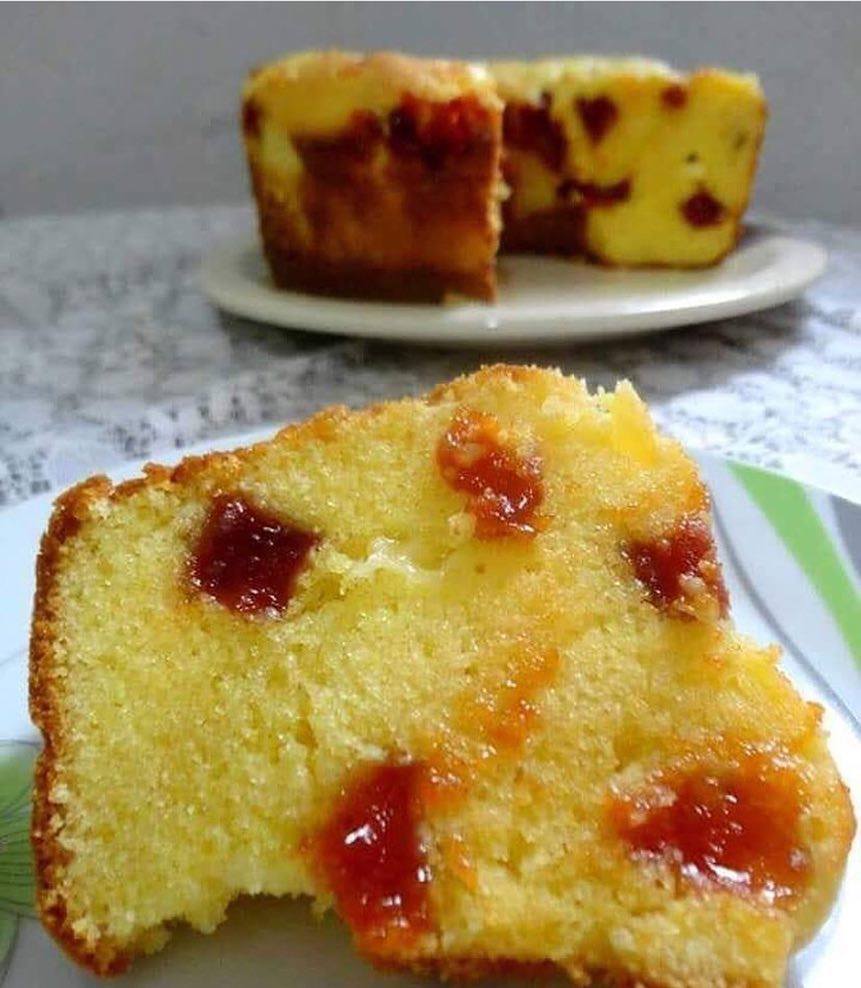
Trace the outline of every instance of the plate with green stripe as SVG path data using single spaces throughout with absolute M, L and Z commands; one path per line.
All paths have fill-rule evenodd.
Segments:
M 803 694 L 822 705 L 831 748 L 861 818 L 861 506 L 771 472 L 706 455 L 696 456 L 711 492 L 718 546 L 737 626 L 758 641 L 781 645 L 783 669 Z M 0 512 L 0 543 L 3 547 L 6 578 L 0 601 L 0 987 L 79 986 L 100 983 L 75 968 L 52 944 L 34 916 L 32 864 L 28 836 L 32 768 L 40 739 L 27 714 L 27 649 L 35 556 L 52 504 L 46 495 Z M 336 922 L 307 924 L 304 903 L 257 902 L 232 910 L 229 919 L 211 938 L 180 932 L 166 951 L 138 965 L 124 981 L 139 986 L 283 986 L 286 971 L 315 971 L 315 984 L 342 982 L 347 971 L 351 986 L 420 984 L 409 979 L 388 976 L 384 981 L 370 969 L 352 962 L 348 940 Z M 787 984 L 795 988 L 830 988 L 855 983 L 861 960 L 861 852 L 856 841 L 837 906 L 818 937 L 794 958 Z M 254 432 L 183 451 L 201 453 L 260 440 L 269 434 Z M 136 475 L 142 464 L 130 464 L 109 472 L 116 481 Z

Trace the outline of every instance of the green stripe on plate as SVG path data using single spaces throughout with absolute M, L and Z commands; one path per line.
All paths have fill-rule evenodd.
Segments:
M 856 663 L 861 669 L 861 599 L 854 588 L 824 524 L 802 486 L 791 479 L 743 464 L 733 463 L 731 468 L 799 564 L 832 615 Z

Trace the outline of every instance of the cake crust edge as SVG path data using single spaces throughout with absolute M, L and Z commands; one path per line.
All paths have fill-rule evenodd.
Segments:
M 74 537 L 87 515 L 93 501 L 110 493 L 112 486 L 107 477 L 99 475 L 88 479 L 64 492 L 55 503 L 48 528 L 42 538 L 36 564 L 36 586 L 29 652 L 29 709 L 31 718 L 42 735 L 43 747 L 36 761 L 33 791 L 33 808 L 30 833 L 35 862 L 36 904 L 41 921 L 64 951 L 79 964 L 100 975 L 120 974 L 131 964 L 132 956 L 105 939 L 92 944 L 78 934 L 68 914 L 65 900 L 59 888 L 58 873 L 70 858 L 59 841 L 55 819 L 62 812 L 51 796 L 64 746 L 64 729 L 56 665 L 54 589 L 65 543 Z
M 342 262 L 319 259 L 282 249 L 264 241 L 263 248 L 274 283 L 279 288 L 338 298 L 415 302 L 441 302 L 451 295 L 461 295 L 490 302 L 496 299 L 495 263 L 468 271 L 422 267 L 410 269 L 389 269 L 360 262 Z

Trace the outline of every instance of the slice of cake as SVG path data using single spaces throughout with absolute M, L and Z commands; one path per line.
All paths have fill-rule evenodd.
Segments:
M 604 264 L 694 267 L 715 264 L 735 245 L 751 190 L 766 117 L 766 105 L 757 78 L 708 68 L 683 76 L 662 63 L 644 60 L 585 57 L 495 64 L 491 68 L 505 104 L 504 133 L 504 175 L 512 194 L 505 205 L 503 246 L 506 250 L 581 255 Z
M 103 476 L 74 488 L 59 500 L 40 554 L 31 664 L 31 710 L 46 742 L 38 770 L 33 828 L 41 920 L 76 960 L 101 974 L 122 971 L 136 954 L 160 947 L 177 921 L 209 932 L 240 894 L 305 895 L 344 918 L 361 953 L 376 964 L 453 975 L 557 966 L 580 985 L 591 977 L 678 988 L 780 985 L 790 952 L 814 934 L 834 899 L 853 832 L 851 805 L 826 747 L 817 706 L 802 701 L 777 668 L 777 648 L 761 648 L 734 632 L 710 526 L 709 499 L 694 465 L 677 444 L 659 435 L 630 385 L 591 396 L 580 381 L 535 368 L 494 367 L 440 388 L 427 397 L 352 412 L 333 408 L 253 448 L 193 459 L 114 488 Z
M 473 65 L 388 54 L 309 53 L 284 58 L 253 73 L 244 86 L 242 124 L 264 249 L 274 280 L 279 286 L 337 295 L 439 300 L 452 292 L 489 300 L 495 293 L 494 267 L 499 235 L 501 107 L 486 69 Z

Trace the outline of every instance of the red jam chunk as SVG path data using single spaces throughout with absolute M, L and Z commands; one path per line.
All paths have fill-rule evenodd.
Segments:
M 493 140 L 493 130 L 491 113 L 474 98 L 462 97 L 440 103 L 420 99 L 408 94 L 388 116 L 389 143 L 393 152 L 403 156 L 418 156 L 430 170 L 441 169 L 451 158 L 461 156 Z
M 717 601 L 721 616 L 727 614 L 729 599 L 716 556 L 714 541 L 708 523 L 701 515 L 685 515 L 673 530 L 661 538 L 651 541 L 634 540 L 625 547 L 624 553 L 631 563 L 638 581 L 644 586 L 652 604 L 663 610 L 681 610 L 676 605 L 684 605 L 696 586 L 691 584 L 694 579 L 701 581 L 700 586 Z
M 430 869 L 419 832 L 421 809 L 419 792 L 425 770 L 421 763 L 396 764 L 386 763 L 368 768 L 343 790 L 329 820 L 309 843 L 323 878 L 335 897 L 339 913 L 349 925 L 360 947 L 370 954 L 384 956 L 415 944 L 419 937 L 433 929 L 429 897 Z
M 680 109 L 684 107 L 687 101 L 688 96 L 687 89 L 681 84 L 675 83 L 669 85 L 662 90 L 661 95 L 661 99 L 664 106 L 670 109 Z
M 503 119 L 503 131 L 505 144 L 510 147 L 535 153 L 551 171 L 561 171 L 565 161 L 567 144 L 561 124 L 550 116 L 550 96 L 545 92 L 539 105 L 512 102 L 506 104 Z
M 799 836 L 799 819 L 803 806 L 797 774 L 764 754 L 750 754 L 737 767 L 720 774 L 700 769 L 658 775 L 650 789 L 632 796 L 614 797 L 610 805 L 610 821 L 635 858 L 666 861 L 682 878 L 695 884 L 722 887 L 741 894 L 753 894 L 771 903 L 793 898 L 805 884 L 810 870 L 810 857 Z
M 585 130 L 594 144 L 599 143 L 615 123 L 618 117 L 618 110 L 614 102 L 606 96 L 600 96 L 593 98 L 577 97 L 576 106 Z
M 624 179 L 611 185 L 601 186 L 593 183 L 583 182 L 568 178 L 557 187 L 557 194 L 560 198 L 577 197 L 581 205 L 587 208 L 607 206 L 626 201 L 630 198 L 631 186 L 630 179 Z
M 692 226 L 699 228 L 714 226 L 720 223 L 724 218 L 726 211 L 723 205 L 706 190 L 701 190 L 687 199 L 680 207 L 686 221 Z
M 286 607 L 292 596 L 297 578 L 311 550 L 319 540 L 316 535 L 298 528 L 252 505 L 240 496 L 223 494 L 215 498 L 205 523 L 190 565 L 191 582 L 198 590 L 213 597 L 224 606 L 237 612 L 252 614 L 269 610 L 280 611 Z
M 243 103 L 242 110 L 242 128 L 244 133 L 251 137 L 260 137 L 260 121 L 261 115 L 259 107 L 254 101 L 249 99 Z
M 468 494 L 468 509 L 475 518 L 475 533 L 480 540 L 510 536 L 533 537 L 544 526 L 537 513 L 543 499 L 543 487 L 540 460 L 536 457 L 524 457 L 503 444 L 499 423 L 490 415 L 470 410 L 461 410 L 455 416 L 451 425 L 438 444 L 436 454 L 437 463 L 444 479 L 453 489 Z

